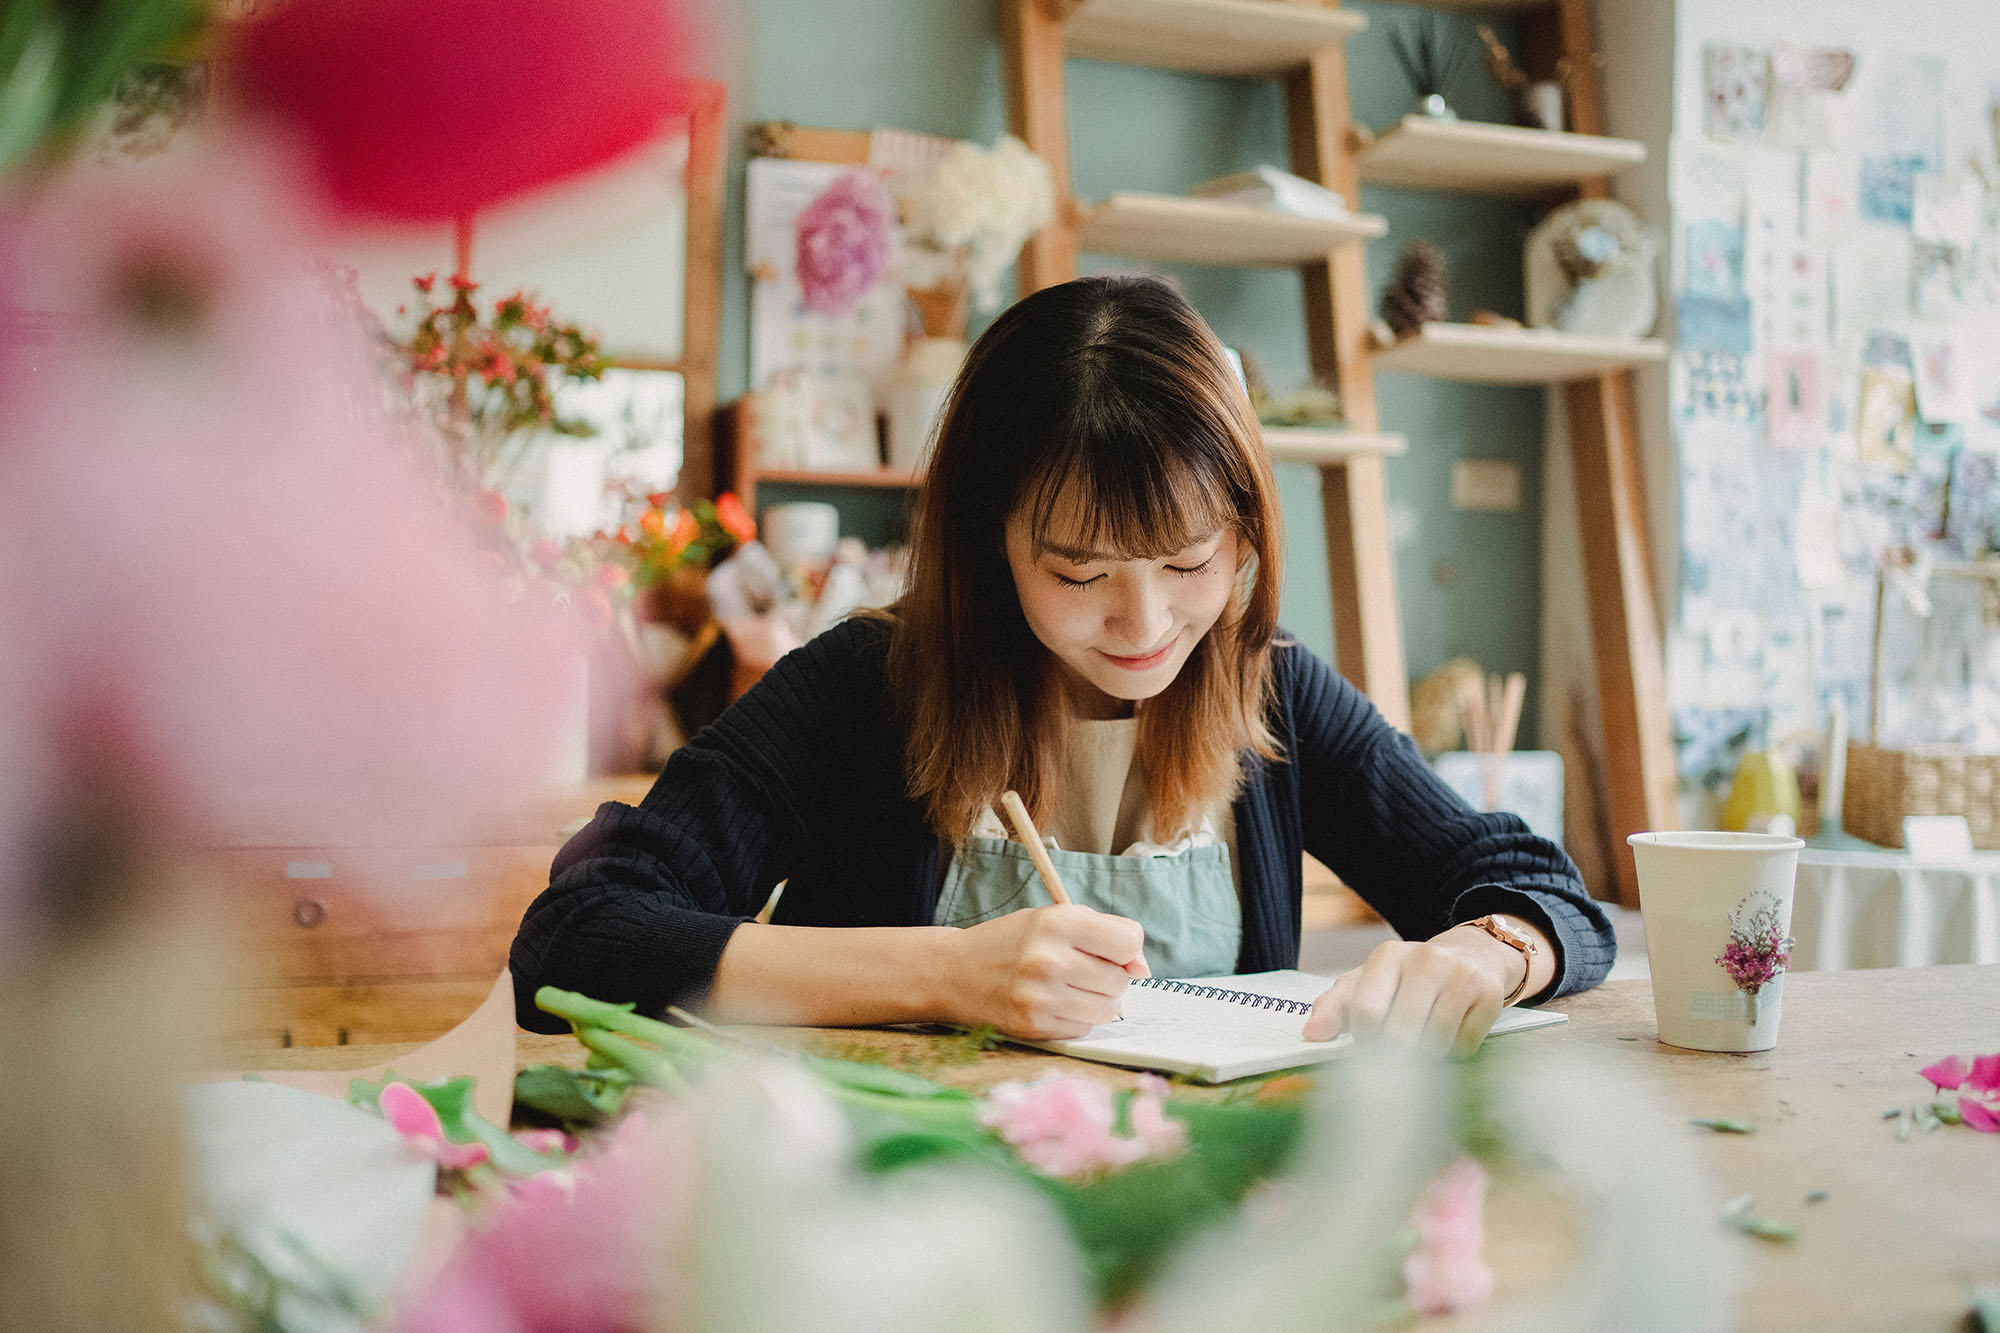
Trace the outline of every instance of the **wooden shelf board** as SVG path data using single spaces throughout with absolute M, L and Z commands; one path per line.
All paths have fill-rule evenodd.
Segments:
M 1390 2 L 1409 6 L 1448 11 L 1484 12 L 1493 13 L 1524 13 L 1553 6 L 1557 0 L 1390 0 Z
M 1304 217 L 1246 205 L 1186 197 L 1130 192 L 1114 194 L 1081 215 L 1079 247 L 1087 252 L 1237 267 L 1283 267 L 1321 260 L 1334 248 L 1386 234 L 1387 222 L 1377 215 L 1358 214 L 1342 219 Z
M 1358 151 L 1359 177 L 1367 183 L 1410 188 L 1457 190 L 1485 193 L 1535 195 L 1570 187 L 1584 180 L 1622 171 L 1645 161 L 1647 149 L 1642 142 L 1481 122 L 1442 120 L 1413 114 Z
M 1372 362 L 1377 370 L 1410 373 L 1463 382 L 1498 384 L 1549 384 L 1569 382 L 1665 359 L 1666 349 L 1662 340 L 1609 338 L 1570 334 L 1552 330 L 1511 328 L 1449 323 L 1429 323 L 1416 335 L 1375 353 Z
M 1267 0 L 1083 0 L 1063 23 L 1064 46 L 1070 56 L 1217 75 L 1257 77 L 1281 74 L 1306 63 L 1315 52 L 1341 44 L 1367 26 L 1366 16 L 1345 9 L 1299 4 L 1277 4 Z
M 758 469 L 756 479 L 760 485 L 768 484 L 895 488 L 912 488 L 919 484 L 919 475 L 910 471 L 884 468 L 873 471 L 857 472 Z
M 1400 434 L 1350 431 L 1345 429 L 1266 426 L 1262 430 L 1267 451 L 1273 462 L 1300 462 L 1320 465 L 1335 464 L 1355 457 L 1399 455 L 1406 451 L 1407 439 Z

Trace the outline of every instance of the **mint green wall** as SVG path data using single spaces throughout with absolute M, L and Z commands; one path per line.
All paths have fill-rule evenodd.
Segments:
M 1473 655 L 1490 669 L 1536 671 L 1538 650 L 1542 393 L 1383 375 L 1377 380 L 1383 425 L 1409 435 L 1410 453 L 1389 463 L 1391 503 L 1399 513 L 1398 584 L 1410 673 L 1416 678 L 1451 656 Z M 988 0 L 752 0 L 740 15 L 732 118 L 738 124 L 769 119 L 855 129 L 889 126 L 989 141 L 1006 126 L 995 4 Z M 1084 201 L 1121 188 L 1178 192 L 1198 181 L 1263 162 L 1286 164 L 1282 97 L 1274 82 L 1218 79 L 1074 60 L 1068 67 L 1072 183 Z M 1535 212 L 1521 203 L 1368 187 L 1360 203 L 1389 219 L 1390 235 L 1367 248 L 1371 293 L 1380 289 L 1402 247 L 1421 236 L 1437 242 L 1448 256 L 1454 318 L 1483 307 L 1520 315 L 1520 246 Z M 1167 266 L 1224 340 L 1252 353 L 1275 387 L 1290 387 L 1308 375 L 1301 286 L 1293 270 L 1245 271 Z M 1333 636 L 1316 471 L 1290 464 L 1279 469 L 1289 535 L 1284 620 L 1309 646 L 1330 656 Z M 1355 118 L 1375 128 L 1392 124 L 1411 100 L 1387 47 L 1388 28 L 1429 11 L 1360 2 L 1373 26 L 1348 47 Z M 743 391 L 747 374 L 746 285 L 741 262 L 742 135 L 734 137 L 728 217 L 721 389 L 725 399 Z M 1462 513 L 1449 506 L 1450 463 L 1458 457 L 1505 457 L 1522 467 L 1522 508 L 1514 514 Z M 1453 85 L 1453 103 L 1469 117 L 1504 119 L 1504 100 L 1478 65 L 1475 49 Z M 896 508 L 888 496 L 824 495 L 842 505 L 849 530 L 880 532 L 895 523 Z M 1085 273 L 1123 266 L 1116 257 L 1084 256 Z M 769 488 L 768 500 L 798 497 L 791 489 Z M 1444 586 L 1434 575 L 1441 563 L 1456 575 Z

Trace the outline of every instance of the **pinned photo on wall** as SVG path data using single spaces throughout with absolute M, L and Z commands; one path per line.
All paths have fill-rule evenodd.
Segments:
M 1910 342 L 1918 413 L 1926 423 L 1948 423 L 1962 425 L 1973 417 L 1974 411 L 1968 384 L 1961 369 L 1969 359 L 1962 355 L 1958 339 L 1950 332 L 1920 333 Z
M 1765 358 L 1767 373 L 1766 414 L 1768 443 L 1776 449 L 1812 449 L 1826 444 L 1826 408 L 1819 353 L 1803 350 L 1771 351 Z
M 1710 422 L 1743 425 L 1755 424 L 1761 417 L 1762 393 L 1753 387 L 1749 379 L 1746 356 L 1737 353 L 1684 350 L 1677 355 L 1675 363 L 1682 385 L 1676 399 L 1681 405 L 1681 417 L 1684 422 Z
M 1826 347 L 1832 335 L 1830 301 L 1830 269 L 1825 251 L 1808 246 L 1781 246 L 1774 255 L 1768 329 L 1772 347 L 1818 351 Z
M 1879 367 L 1869 367 L 1862 370 L 1857 418 L 1858 456 L 1862 462 L 1891 468 L 1907 473 L 1913 460 L 1916 421 L 1914 385 L 1907 371 L 1899 372 Z
M 1684 231 L 1684 264 L 1682 288 L 1678 304 L 1678 338 L 1683 349 L 1748 354 L 1752 345 L 1752 306 L 1745 285 L 1745 232 L 1741 224 L 1709 218 L 1691 222 Z
M 1771 67 L 1765 49 L 1712 42 L 1703 46 L 1704 131 L 1708 138 L 1730 140 L 1754 139 L 1763 134 Z
M 1824 250 L 1831 250 L 1844 242 L 1857 215 L 1858 165 L 1855 157 L 1840 151 L 1812 151 L 1805 154 L 1802 193 L 1802 236 L 1806 244 Z
M 1905 227 L 1911 226 L 1913 218 L 1916 175 L 1927 168 L 1926 160 L 1911 156 L 1880 155 L 1864 157 L 1859 166 L 1858 199 L 1858 215 L 1869 221 Z
M 1765 124 L 1765 137 L 1774 142 L 1796 148 L 1830 148 L 1845 137 L 1845 101 L 1838 96 L 1854 73 L 1856 56 L 1850 51 L 1838 48 L 1813 48 L 1782 44 L 1772 47 L 1769 58 L 1769 86 Z
M 1956 243 L 1918 238 L 1913 240 L 1911 250 L 1912 308 L 1921 319 L 1943 322 L 1955 320 L 1962 313 L 1973 285 L 1970 257 L 1966 249 Z

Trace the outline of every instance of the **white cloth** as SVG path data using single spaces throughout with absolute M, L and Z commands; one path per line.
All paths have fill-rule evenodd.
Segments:
M 2000 853 L 1979 853 L 1963 861 L 1920 863 L 1901 851 L 1849 852 L 1806 848 L 1800 855 L 1792 929 L 1795 941 L 1792 968 L 1804 970 L 1923 966 L 1940 963 L 2000 963 Z

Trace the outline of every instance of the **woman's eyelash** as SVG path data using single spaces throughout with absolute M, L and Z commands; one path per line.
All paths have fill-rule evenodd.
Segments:
M 1081 588 L 1102 580 L 1103 575 L 1098 575 L 1088 579 L 1079 580 L 1068 577 L 1059 572 L 1051 571 L 1054 577 L 1060 585 L 1073 588 Z
M 1206 572 L 1214 562 L 1214 556 L 1212 555 L 1199 565 L 1192 567 L 1166 566 L 1170 572 L 1183 577 L 1192 577 L 1200 575 Z

